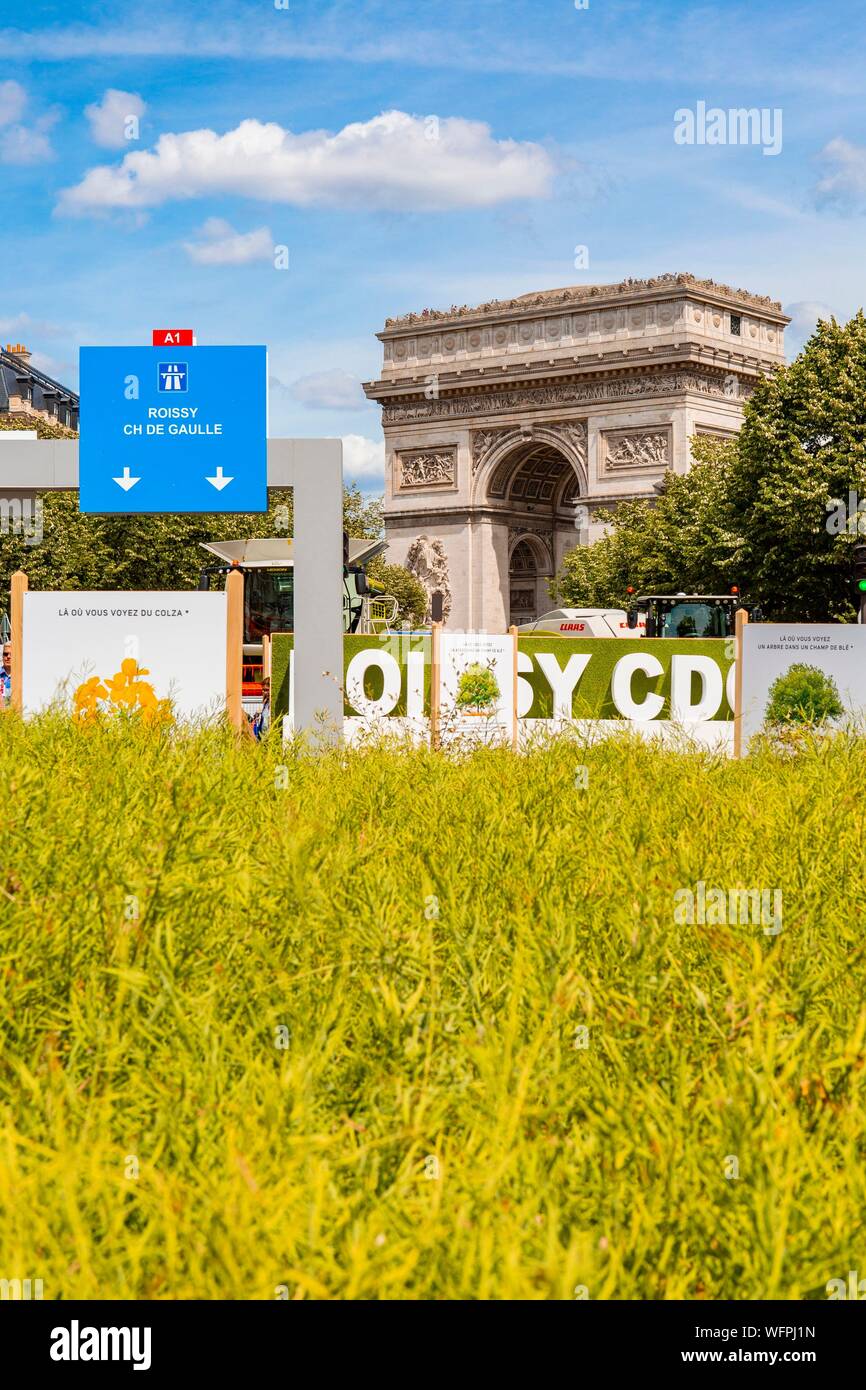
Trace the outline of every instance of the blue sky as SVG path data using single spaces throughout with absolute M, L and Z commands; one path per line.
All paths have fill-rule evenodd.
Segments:
M 382 450 L 378 411 L 366 404 L 355 382 L 379 375 L 380 347 L 374 335 L 387 315 L 562 286 L 685 270 L 779 298 L 793 317 L 788 352 L 800 345 L 819 313 L 847 317 L 863 303 L 866 119 L 861 70 L 866 34 L 864 6 L 844 0 L 831 7 L 773 1 L 708 5 L 669 0 L 502 0 L 287 0 L 209 0 L 205 3 L 35 2 L 0 20 L 0 159 L 3 181 L 0 338 L 28 343 L 43 369 L 76 386 L 78 345 L 148 342 L 152 326 L 194 327 L 201 343 L 268 343 L 272 376 L 271 433 L 346 438 L 347 471 L 371 491 L 380 483 Z M 782 110 L 782 149 L 773 156 L 756 145 L 677 144 L 675 111 L 707 107 Z M 589 267 L 574 269 L 577 245 L 589 247 Z M 274 247 L 288 248 L 288 270 L 275 267 Z

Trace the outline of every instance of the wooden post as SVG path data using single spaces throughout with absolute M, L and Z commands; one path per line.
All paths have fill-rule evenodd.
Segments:
M 271 673 L 271 637 L 269 633 L 264 633 L 262 637 L 262 645 L 263 649 L 262 658 L 262 678 L 270 677 Z
M 230 724 L 238 730 L 243 729 L 244 721 L 242 698 L 243 626 L 244 600 L 244 581 L 242 571 L 234 568 L 227 576 L 226 585 L 227 608 L 226 683 L 226 707 Z
M 515 754 L 518 750 L 518 720 L 517 716 L 518 694 L 518 630 L 516 625 L 511 625 L 508 629 L 513 641 L 513 674 L 512 707 L 513 730 L 512 735 L 512 749 Z
M 438 749 L 440 745 L 440 720 L 441 712 L 440 708 L 441 680 L 441 636 L 442 624 L 434 621 L 431 626 L 430 714 L 430 726 L 431 748 Z
M 735 685 L 734 734 L 734 756 L 738 758 L 742 756 L 743 683 L 743 638 L 744 628 L 749 620 L 747 611 L 743 609 L 737 609 L 735 616 L 735 658 L 736 662 Z
M 10 592 L 12 665 L 11 688 L 11 706 L 20 714 L 23 710 L 23 623 L 24 595 L 28 589 L 28 578 L 24 571 L 15 571 L 11 577 Z

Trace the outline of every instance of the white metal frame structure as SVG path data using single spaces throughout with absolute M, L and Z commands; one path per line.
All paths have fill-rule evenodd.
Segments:
M 267 440 L 267 487 L 294 489 L 295 607 L 294 713 L 296 730 L 314 734 L 321 741 L 335 741 L 341 737 L 343 720 L 342 535 L 342 442 L 338 439 L 304 439 L 274 438 Z M 0 455 L 0 497 L 25 499 L 43 491 L 78 489 L 78 441 L 11 440 L 6 435 Z

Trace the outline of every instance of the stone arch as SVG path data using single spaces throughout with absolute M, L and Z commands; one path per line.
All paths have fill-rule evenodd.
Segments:
M 539 534 L 519 527 L 509 529 L 508 568 L 508 605 L 509 623 L 517 626 L 534 620 L 551 606 L 547 585 L 554 573 L 554 555 L 551 541 Z
M 584 420 L 558 424 L 516 426 L 478 432 L 473 441 L 473 466 L 472 505 L 478 506 L 503 500 L 503 480 L 507 481 L 512 468 L 519 469 L 522 464 L 533 458 L 539 458 L 546 454 L 558 458 L 567 464 L 575 481 L 574 495 L 585 495 L 588 490 L 587 451 L 587 428 Z M 570 491 L 572 484 L 563 483 L 563 491 Z
M 587 495 L 586 424 L 582 421 L 516 426 L 483 432 L 473 439 L 473 458 L 478 460 L 472 506 L 483 512 L 496 558 L 502 605 L 506 621 L 522 625 L 554 607 L 548 587 L 566 552 L 582 540 L 582 532 L 576 528 L 578 499 Z M 533 567 L 520 562 L 535 558 Z
M 513 567 L 514 563 L 515 553 L 521 547 L 532 552 L 535 572 L 543 573 L 552 571 L 553 561 L 553 556 L 546 538 L 538 534 L 515 526 L 510 530 L 509 539 L 509 568 Z

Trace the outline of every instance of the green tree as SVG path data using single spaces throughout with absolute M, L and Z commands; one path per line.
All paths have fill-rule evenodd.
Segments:
M 552 588 L 552 599 L 569 606 L 628 606 L 628 585 L 638 592 L 725 592 L 737 579 L 741 543 L 727 516 L 727 478 L 732 452 L 732 443 L 703 437 L 693 440 L 695 463 L 687 476 L 667 472 L 656 499 L 624 502 L 614 513 L 599 513 L 596 518 L 610 526 L 608 534 L 591 546 L 580 546 L 568 552 Z
M 729 478 L 729 508 L 742 538 L 743 579 L 751 595 L 760 600 L 767 618 L 822 620 L 854 617 L 850 577 L 850 551 L 858 536 L 828 530 L 828 501 L 847 498 L 850 489 L 866 497 L 866 320 L 861 309 L 848 324 L 822 321 L 796 360 L 760 382 L 748 404 Z
M 553 597 L 568 604 L 626 604 L 629 583 L 638 591 L 724 592 L 735 582 L 752 601 L 759 602 L 767 619 L 853 620 L 854 610 L 850 579 L 850 551 L 860 537 L 832 524 L 830 505 L 834 498 L 847 505 L 850 490 L 866 500 L 866 319 L 860 310 L 848 324 L 821 321 L 798 357 L 759 382 L 745 407 L 743 426 L 736 440 L 727 443 L 696 436 L 690 443 L 695 464 L 686 476 L 667 474 L 657 501 L 624 503 L 608 521 L 610 532 L 593 545 L 568 552 L 552 588 Z
M 344 488 L 344 528 L 350 537 L 356 538 L 377 539 L 383 535 L 384 529 L 383 507 L 384 499 L 380 496 L 369 497 L 362 494 L 356 483 Z
M 0 418 L 0 431 L 36 431 L 38 439 L 72 439 L 77 438 L 76 432 L 56 422 L 44 420 L 40 417 L 20 414 L 2 414 Z
M 481 709 L 493 706 L 500 695 L 498 683 L 492 670 L 483 666 L 479 663 L 472 663 L 459 676 L 455 704 L 462 709 Z
M 399 625 L 407 621 L 412 628 L 419 628 L 424 620 L 427 607 L 427 593 L 420 581 L 403 566 L 386 564 L 383 556 L 376 556 L 366 568 L 370 578 L 382 587 L 385 593 L 397 599 L 399 606 L 396 622 Z
M 822 724 L 829 720 L 839 717 L 845 712 L 834 679 L 818 668 L 804 663 L 794 663 L 772 683 L 764 721 L 770 726 L 781 726 Z
M 92 516 L 79 513 L 77 492 L 49 492 L 38 498 L 41 508 L 16 535 L 4 515 L 0 535 L 0 611 L 8 605 L 9 578 L 16 569 L 25 569 L 33 589 L 176 590 L 195 588 L 200 570 L 210 559 L 200 543 L 252 537 L 292 536 L 293 532 L 292 490 L 269 490 L 267 513 L 128 516 Z M 352 537 L 376 538 L 382 534 L 382 498 L 364 496 L 355 484 L 344 489 L 344 527 Z M 1 416 L 0 429 L 36 429 L 40 438 L 75 438 L 71 432 L 49 422 L 22 416 Z M 402 597 L 410 605 L 409 590 Z
M 9 578 L 16 569 L 25 569 L 33 589 L 103 589 L 107 590 L 194 589 L 199 572 L 209 559 L 200 542 L 291 534 L 292 516 L 290 490 L 270 491 L 268 512 L 259 514 L 116 516 L 92 516 L 79 513 L 77 492 L 54 492 L 42 495 L 41 540 L 30 545 L 26 534 L 0 534 L 0 575 L 2 579 L 1 607 L 8 601 Z

